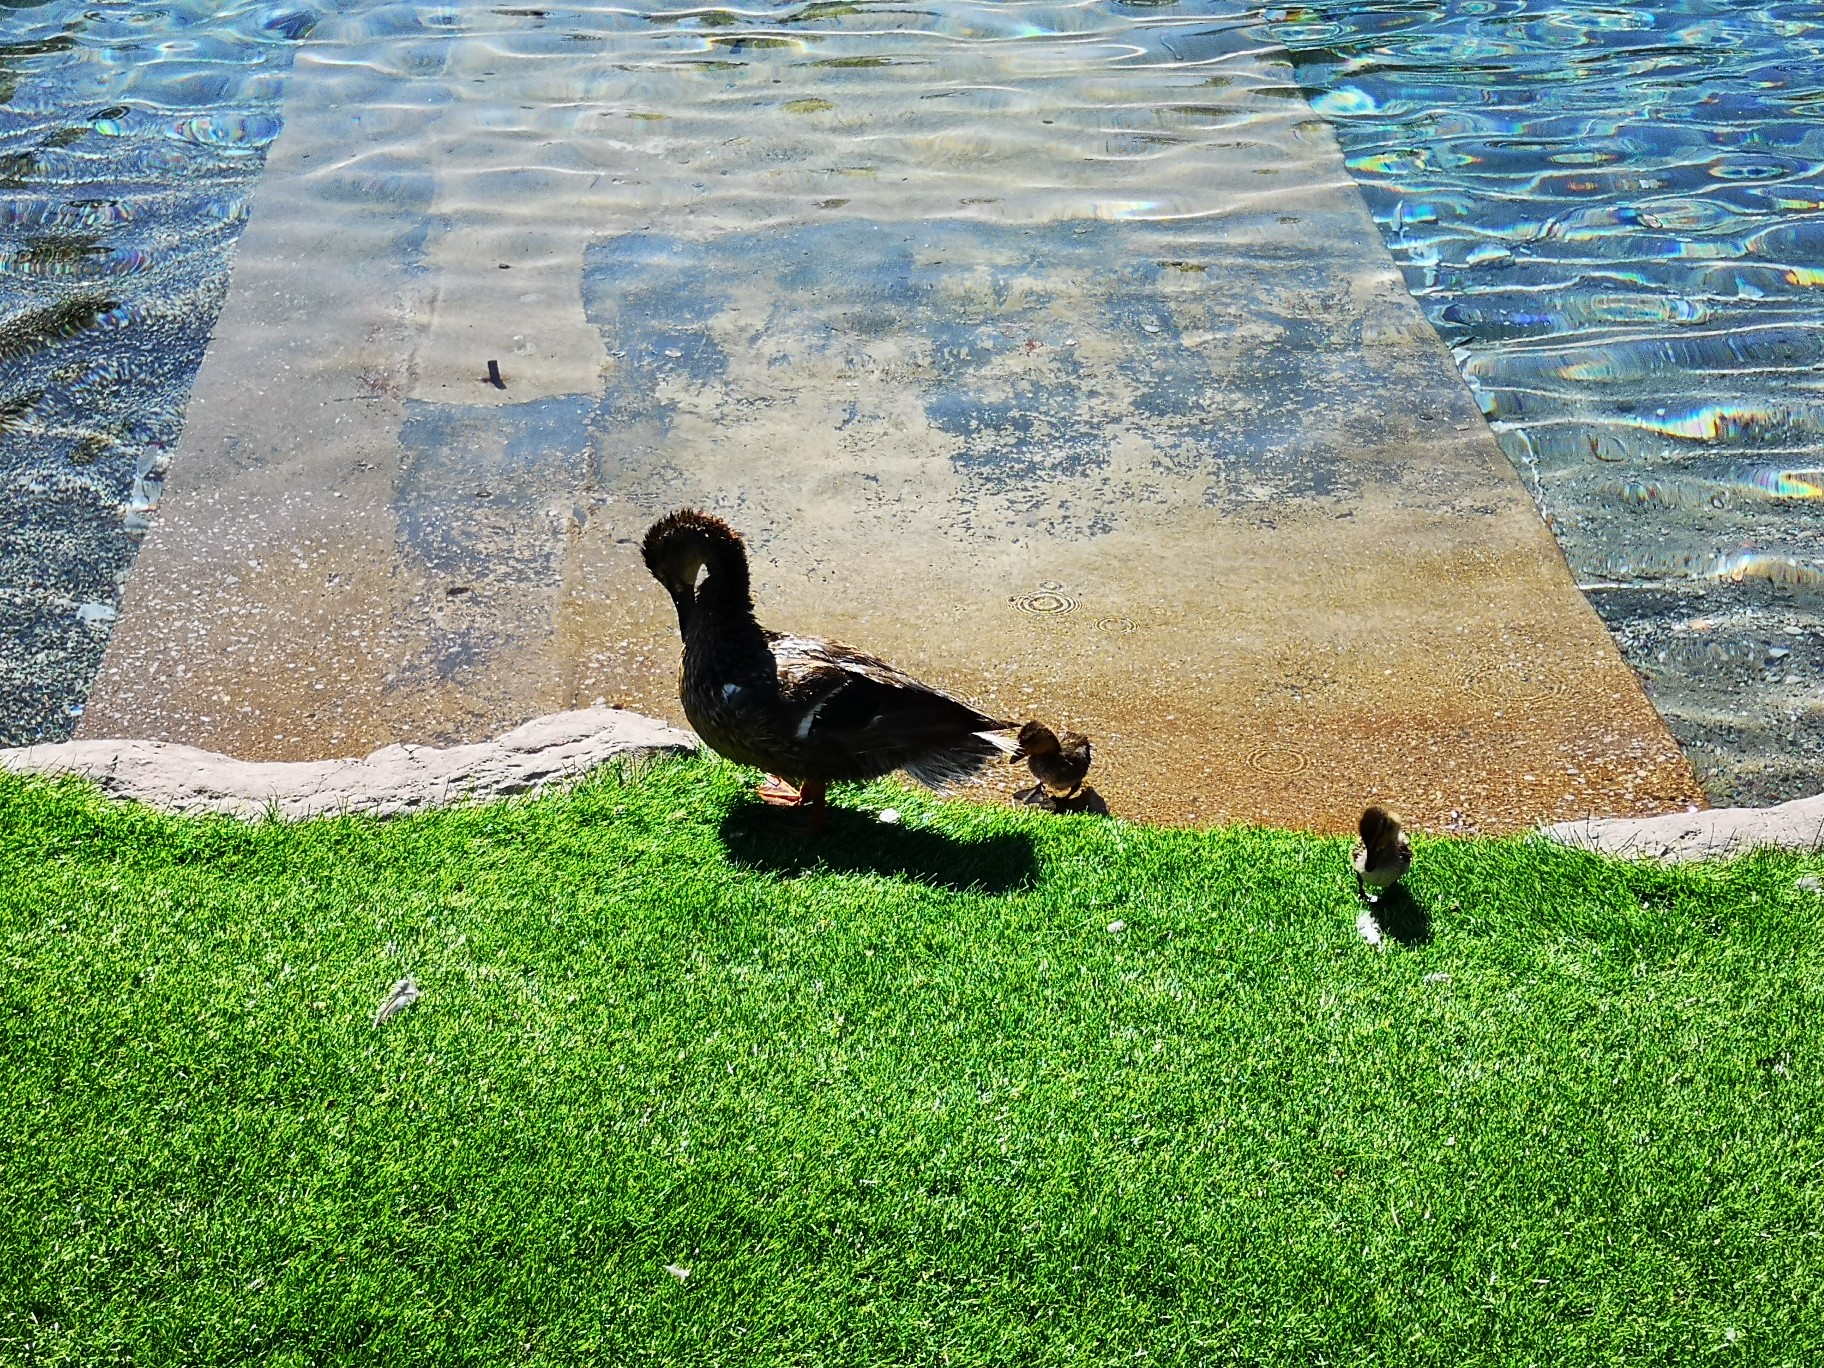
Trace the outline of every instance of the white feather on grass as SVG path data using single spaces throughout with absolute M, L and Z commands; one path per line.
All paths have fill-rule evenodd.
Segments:
M 376 1011 L 372 1025 L 376 1029 L 392 1016 L 415 1003 L 420 996 L 420 990 L 412 977 L 408 976 L 397 981 Z

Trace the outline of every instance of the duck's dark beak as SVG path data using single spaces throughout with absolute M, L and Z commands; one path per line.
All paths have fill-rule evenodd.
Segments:
M 686 586 L 675 586 L 668 583 L 666 587 L 674 603 L 678 618 L 681 638 L 687 635 L 690 622 L 695 606 L 694 590 Z

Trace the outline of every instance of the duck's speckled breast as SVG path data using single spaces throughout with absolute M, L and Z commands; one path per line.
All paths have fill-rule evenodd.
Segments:
M 719 681 L 697 675 L 687 666 L 680 675 L 680 696 L 688 721 L 705 743 L 718 754 L 734 762 L 770 770 L 776 765 L 778 750 L 771 710 L 755 688 L 732 681 Z

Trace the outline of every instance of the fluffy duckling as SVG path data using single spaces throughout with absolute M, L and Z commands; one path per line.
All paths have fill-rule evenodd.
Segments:
M 730 760 L 767 770 L 770 779 L 756 791 L 768 804 L 811 807 L 813 831 L 826 829 L 825 796 L 830 782 L 868 780 L 899 769 L 933 788 L 967 778 L 996 754 L 1018 754 L 1018 745 L 1005 734 L 1013 727 L 907 675 L 884 662 L 838 642 L 765 630 L 755 620 L 745 544 L 733 529 L 712 514 L 686 509 L 664 516 L 648 530 L 641 549 L 646 566 L 674 600 L 683 646 L 679 697 L 688 720 L 707 745 Z
M 1359 838 L 1353 849 L 1352 862 L 1356 874 L 1359 896 L 1373 902 L 1382 891 L 1398 882 L 1410 869 L 1413 857 L 1411 842 L 1404 832 L 1399 818 L 1384 807 L 1373 805 L 1364 810 L 1358 825 Z M 1374 888 L 1375 894 L 1369 895 L 1368 888 Z
M 1038 783 L 1015 794 L 1016 799 L 1030 805 L 1041 805 L 1057 812 L 1079 794 L 1091 764 L 1092 754 L 1090 739 L 1082 734 L 1066 730 L 1061 736 L 1037 721 L 1027 721 L 1018 732 L 1019 753 L 1010 758 L 1014 763 L 1023 758 Z

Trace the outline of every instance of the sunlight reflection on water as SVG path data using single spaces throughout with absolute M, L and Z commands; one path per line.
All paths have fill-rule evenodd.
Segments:
M 1824 23 L 1813 6 L 1692 0 L 1625 8 L 1590 0 L 1456 0 L 1419 8 L 1400 0 L 1352 0 L 1265 9 L 1263 30 L 1289 47 L 1303 86 L 1329 119 L 1411 289 L 1452 349 L 1504 448 L 1526 479 L 1573 566 L 1718 798 L 1766 800 L 1814 792 L 1824 780 L 1824 522 L 1817 471 L 1824 462 L 1824 292 Z M 1667 643 L 1689 629 L 1730 645 L 1713 659 L 1766 659 L 1764 671 L 1704 670 Z

